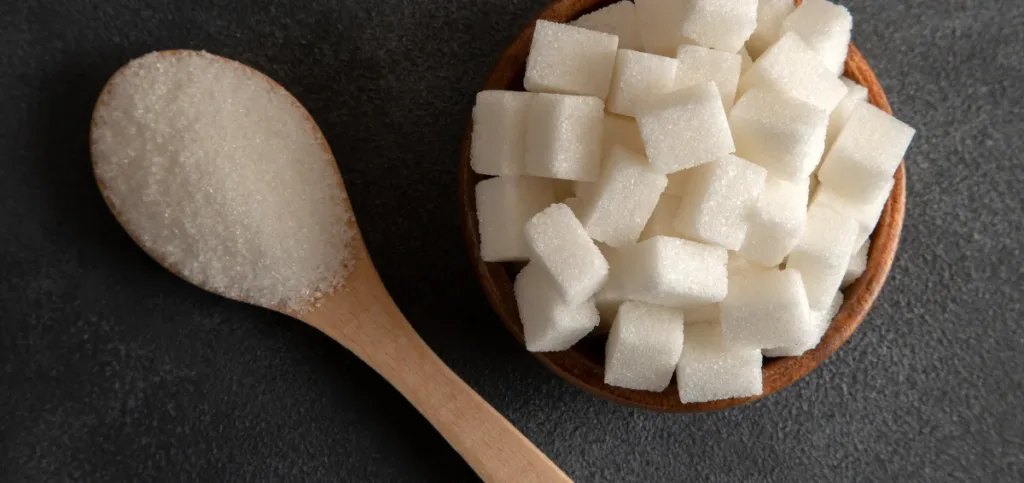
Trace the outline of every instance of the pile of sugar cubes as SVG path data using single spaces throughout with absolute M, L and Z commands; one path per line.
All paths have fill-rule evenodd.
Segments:
M 864 273 L 871 235 L 894 183 L 893 178 L 915 130 L 867 102 L 868 90 L 842 75 L 853 25 L 848 9 L 825 0 L 804 0 L 798 8 L 789 0 L 640 0 L 619 2 L 567 24 L 537 21 L 526 69 L 523 91 L 480 91 L 473 113 L 471 167 L 478 174 L 493 176 L 475 186 L 482 259 L 491 262 L 527 262 L 513 284 L 529 351 L 564 351 L 589 334 L 607 332 L 605 383 L 635 390 L 664 391 L 675 375 L 682 403 L 761 395 L 763 357 L 797 356 L 817 346 L 843 302 L 841 289 Z

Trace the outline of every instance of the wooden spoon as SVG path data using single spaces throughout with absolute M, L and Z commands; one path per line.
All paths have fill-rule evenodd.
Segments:
M 420 411 L 477 473 L 485 481 L 570 481 L 566 475 L 514 427 L 445 365 L 415 332 L 390 297 L 372 263 L 357 227 L 353 227 L 355 233 L 350 248 L 350 260 L 355 263 L 341 287 L 320 299 L 318 306 L 300 311 L 266 307 L 296 318 L 321 331 L 354 353 L 391 383 Z M 244 69 L 247 74 L 261 78 L 290 97 L 307 118 L 311 143 L 320 143 L 331 161 L 340 189 L 344 191 L 344 185 L 328 145 L 317 125 L 301 105 L 277 83 L 255 70 L 234 61 L 221 58 L 229 67 Z M 110 79 L 99 97 L 93 114 L 92 127 L 95 134 L 97 119 L 108 105 L 106 97 L 124 68 Z M 137 243 L 142 237 L 128 228 L 99 177 L 97 181 L 108 206 Z M 143 243 L 138 244 L 161 265 L 182 277 Z M 94 173 L 98 164 L 107 160 L 97 159 L 96 142 L 92 143 Z M 196 52 L 178 50 L 158 53 L 169 56 L 191 54 Z
M 561 377 L 590 392 L 622 404 L 666 412 L 700 412 L 724 409 L 756 400 L 780 390 L 806 375 L 842 346 L 862 322 L 886 280 L 896 252 L 903 222 L 905 203 L 905 168 L 902 162 L 895 174 L 895 184 L 873 235 L 866 271 L 854 284 L 844 290 L 845 301 L 829 329 L 817 347 L 799 357 L 766 359 L 763 368 L 763 394 L 754 397 L 685 404 L 680 402 L 675 381 L 661 393 L 641 391 L 611 386 L 604 383 L 604 337 L 588 337 L 567 351 L 533 354 L 546 366 Z M 474 185 L 485 177 L 473 173 L 469 162 L 472 125 L 464 137 L 458 172 L 460 209 L 467 246 L 484 290 L 497 314 L 516 338 L 523 342 L 523 329 L 519 317 L 512 281 L 521 265 L 484 262 L 480 256 L 480 244 Z M 527 26 L 505 51 L 485 84 L 484 89 L 522 91 L 525 66 L 536 22 Z M 868 89 L 870 102 L 885 111 L 892 112 L 881 86 L 862 54 L 851 43 L 844 74 Z M 537 18 L 564 23 L 611 4 L 618 0 L 554 0 Z

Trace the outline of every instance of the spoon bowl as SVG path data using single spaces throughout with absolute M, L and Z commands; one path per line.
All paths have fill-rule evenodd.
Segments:
M 395 305 L 380 279 L 363 242 L 354 217 L 348 217 L 349 236 L 347 251 L 343 281 L 323 294 L 312 288 L 305 292 L 316 294 L 308 303 L 300 305 L 255 302 L 247 297 L 216 290 L 211 284 L 182 272 L 146 242 L 148 234 L 135 231 L 116 201 L 99 168 L 115 161 L 106 158 L 103 150 L 97 148 L 98 120 L 112 114 L 111 90 L 127 72 L 124 67 L 112 76 L 99 96 L 92 118 L 92 157 L 98 185 L 109 208 L 131 237 L 158 263 L 182 278 L 206 290 L 283 313 L 316 328 L 350 350 L 385 378 L 417 408 L 485 481 L 569 481 L 565 474 L 443 363 L 416 333 Z M 341 193 L 338 207 L 352 214 L 342 178 L 327 142 L 316 123 L 299 102 L 277 83 L 252 68 L 228 59 L 216 57 L 232 74 L 265 81 L 275 95 L 283 94 L 306 121 L 310 144 L 321 147 Z M 212 55 L 193 51 L 175 50 L 148 54 L 161 56 Z M 208 235 L 201 233 L 181 236 L 203 237 Z
M 533 354 L 547 367 L 561 377 L 589 392 L 622 404 L 665 412 L 701 412 L 725 409 L 754 401 L 778 391 L 809 373 L 843 345 L 863 321 L 888 276 L 898 244 L 903 221 L 905 204 L 905 168 L 902 162 L 895 174 L 895 184 L 872 237 L 867 267 L 862 276 L 844 291 L 845 301 L 818 346 L 798 357 L 766 358 L 763 367 L 763 393 L 758 396 L 699 403 L 681 403 L 674 380 L 663 392 L 638 391 L 604 384 L 604 348 L 606 337 L 598 335 L 586 338 L 567 351 Z M 524 339 L 512 283 L 522 264 L 489 263 L 481 259 L 474 185 L 487 177 L 474 173 L 470 167 L 470 144 L 472 129 L 470 125 L 464 138 L 457 172 L 461 218 L 468 250 L 481 284 L 493 308 L 511 333 L 522 343 Z M 523 79 L 535 22 L 523 30 L 502 55 L 483 88 L 489 90 L 524 90 Z M 846 64 L 845 75 L 868 89 L 870 102 L 888 113 L 893 112 L 875 75 L 858 49 L 851 44 Z M 611 4 L 617 0 L 555 0 L 536 19 L 564 23 Z

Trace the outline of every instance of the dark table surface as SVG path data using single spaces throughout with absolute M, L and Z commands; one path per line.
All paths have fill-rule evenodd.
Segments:
M 890 279 L 865 323 L 848 344 L 809 377 L 760 403 L 710 415 L 666 415 L 621 407 L 583 392 L 555 377 L 513 341 L 489 307 L 469 266 L 457 218 L 455 165 L 475 94 L 499 53 L 545 4 L 545 0 L 230 1 L 224 0 L 3 1 L 0 11 L 0 481 L 465 481 L 474 474 L 400 395 L 353 356 L 313 330 L 277 314 L 217 298 L 173 277 L 138 250 L 107 211 L 91 179 L 87 131 L 92 106 L 105 79 L 130 58 L 158 48 L 202 48 L 246 62 L 281 82 L 308 107 L 335 149 L 372 256 L 398 304 L 440 357 L 578 481 L 1021 481 L 1024 477 L 1022 257 L 1024 96 L 1024 1 L 846 0 L 855 17 L 854 40 L 874 67 L 898 116 L 920 130 L 908 154 L 908 208 L 902 244 Z

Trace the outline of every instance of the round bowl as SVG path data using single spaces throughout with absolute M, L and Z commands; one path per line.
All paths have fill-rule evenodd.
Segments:
M 818 346 L 798 357 L 766 358 L 763 365 L 763 393 L 759 396 L 686 404 L 680 401 L 674 380 L 663 392 L 648 392 L 605 385 L 603 371 L 605 336 L 589 336 L 567 351 L 533 354 L 545 365 L 561 377 L 590 392 L 622 404 L 666 412 L 703 412 L 723 409 L 747 403 L 769 395 L 793 383 L 810 372 L 843 345 L 862 322 L 888 276 L 899 241 L 905 209 L 905 168 L 902 162 L 895 174 L 895 183 L 872 238 L 866 271 L 856 282 L 844 290 L 845 301 Z M 487 263 L 480 258 L 478 225 L 474 188 L 477 182 L 485 178 L 469 169 L 471 124 L 463 141 L 458 170 L 458 183 L 461 217 L 468 250 L 483 288 L 494 309 L 512 334 L 522 343 L 523 333 L 513 289 L 513 279 L 523 264 Z M 504 52 L 482 89 L 523 90 L 523 78 L 535 23 L 533 21 Z M 879 82 L 861 53 L 851 44 L 844 74 L 869 89 L 869 102 L 890 113 L 891 109 Z M 557 22 L 566 22 L 613 3 L 617 0 L 556 0 L 536 18 Z

